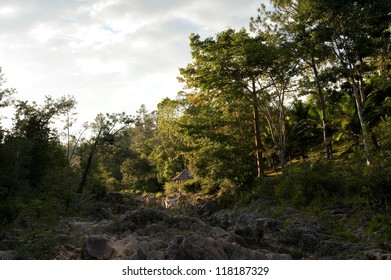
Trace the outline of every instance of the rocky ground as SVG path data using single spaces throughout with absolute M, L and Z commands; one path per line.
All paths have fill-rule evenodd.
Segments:
M 56 235 L 60 246 L 55 248 L 56 259 L 137 259 L 141 260 L 162 259 L 224 259 L 241 260 L 267 259 L 391 259 L 391 250 L 378 248 L 363 236 L 363 231 L 358 228 L 347 236 L 341 234 L 336 236 L 329 233 L 330 220 L 315 220 L 304 217 L 298 210 L 288 208 L 278 211 L 272 208 L 258 212 L 248 207 L 237 207 L 232 210 L 221 210 L 212 200 L 200 206 L 192 206 L 181 212 L 159 206 L 146 206 L 139 199 L 119 193 L 111 193 L 107 195 L 106 202 L 95 205 L 93 210 L 95 214 L 94 219 L 64 218 L 60 220 L 61 232 Z M 354 213 L 354 209 L 335 209 L 325 209 L 329 217 L 341 219 Z M 12 259 L 16 255 L 11 251 L 1 251 L 0 259 Z M 361 223 L 365 223 L 366 218 L 363 213 Z

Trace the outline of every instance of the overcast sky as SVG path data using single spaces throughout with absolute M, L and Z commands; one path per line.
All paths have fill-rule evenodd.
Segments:
M 200 34 L 202 37 L 211 36 L 229 27 L 237 29 L 248 27 L 251 16 L 256 16 L 257 9 L 264 0 L 100 0 L 0 0 L 0 65 L 7 80 L 6 86 L 15 88 L 18 92 L 16 99 L 41 102 L 46 94 L 55 97 L 72 94 L 78 102 L 77 110 L 82 121 L 92 121 L 97 113 L 116 112 L 126 112 L 132 115 L 144 103 L 149 111 L 156 110 L 156 105 L 165 97 L 174 98 L 181 87 L 176 78 L 179 74 L 178 68 L 186 66 L 190 61 L 189 36 L 192 32 Z

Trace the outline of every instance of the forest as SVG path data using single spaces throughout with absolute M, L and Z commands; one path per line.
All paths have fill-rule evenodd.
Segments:
M 16 89 L 6 88 L 6 72 L 0 75 L 0 110 L 10 106 L 15 109 L 12 127 L 6 128 L 0 124 L 0 252 L 15 252 L 15 259 L 52 259 L 58 256 L 56 249 L 61 245 L 58 236 L 64 226 L 61 221 L 73 217 L 88 219 L 121 219 L 114 210 L 107 214 L 102 209 L 117 207 L 107 196 L 116 194 L 142 200 L 145 207 L 195 217 L 210 223 L 229 211 L 247 209 L 259 213 L 272 210 L 271 217 L 278 220 L 285 215 L 283 229 L 287 228 L 299 214 L 323 227 L 325 234 L 363 246 L 371 246 L 382 253 L 382 258 L 391 258 L 391 2 L 386 0 L 273 0 L 271 7 L 262 5 L 249 22 L 249 28 L 237 30 L 229 28 L 204 39 L 198 34 L 191 34 L 189 40 L 192 58 L 187 65 L 179 66 L 178 81 L 184 86 L 174 99 L 166 98 L 159 103 L 157 111 L 150 111 L 143 105 L 135 114 L 121 113 L 100 114 L 73 134 L 77 113 L 77 99 L 71 95 L 57 99 L 47 96 L 42 104 L 13 98 Z M 177 195 L 184 198 L 169 209 L 160 205 L 165 198 Z M 335 258 L 330 252 L 310 254 L 300 252 L 300 256 L 319 258 Z M 252 249 L 267 242 L 254 238 L 246 243 Z M 178 181 L 172 179 L 185 169 L 192 176 Z M 234 234 L 245 236 L 254 228 L 246 224 L 244 233 L 238 228 Z M 295 259 L 298 251 L 283 251 Z M 82 240 L 72 240 L 74 247 L 80 247 Z M 358 258 L 357 256 L 339 255 L 336 258 Z M 129 258 L 142 258 L 139 252 Z M 187 255 L 174 256 L 181 258 L 193 258 Z

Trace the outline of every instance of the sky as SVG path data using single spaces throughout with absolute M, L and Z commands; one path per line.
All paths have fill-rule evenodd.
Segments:
M 106 113 L 125 112 L 133 116 L 143 103 L 150 112 L 157 109 L 156 105 L 166 97 L 174 98 L 183 86 L 177 82 L 180 67 L 184 67 L 191 62 L 189 39 L 191 33 L 200 34 L 204 39 L 230 27 L 238 30 L 243 27 L 248 28 L 251 16 L 257 16 L 257 10 L 265 0 L 99 0 L 0 0 L 0 66 L 7 82 L 4 86 L 17 89 L 16 99 L 42 102 L 47 95 L 57 98 L 66 95 L 74 96 L 78 103 L 77 108 L 79 121 L 92 121 L 98 113 Z M 0 113 L 10 120 L 10 113 Z

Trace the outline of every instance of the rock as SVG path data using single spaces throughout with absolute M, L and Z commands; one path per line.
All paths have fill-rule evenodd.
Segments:
M 165 221 L 168 220 L 169 216 L 166 212 L 157 209 L 143 207 L 136 210 L 132 211 L 128 217 L 129 221 L 137 226 L 146 226 L 147 224 Z
M 204 215 L 208 216 L 212 215 L 214 211 L 218 208 L 218 203 L 214 200 L 210 200 L 203 204 L 201 208 L 204 214 Z
M 172 259 L 181 260 L 224 260 L 229 259 L 223 248 L 217 241 L 210 237 L 203 237 L 197 234 L 194 234 L 184 238 L 182 242 L 178 247 Z
M 317 254 L 319 250 L 324 250 L 321 247 L 321 235 L 315 225 L 312 225 L 303 221 L 294 221 L 287 223 L 283 223 L 282 221 L 273 219 L 265 219 L 262 223 L 262 238 L 261 243 L 266 244 L 271 247 L 278 248 L 283 248 L 288 251 L 293 253 L 295 255 L 312 255 Z
M 139 241 L 136 235 L 128 235 L 124 237 L 117 240 L 113 240 L 110 242 L 112 247 L 114 248 L 113 254 L 111 257 L 115 259 L 124 258 L 128 257 L 131 258 L 135 256 L 139 247 Z
M 267 255 L 259 251 L 247 249 L 247 248 L 242 247 L 236 243 L 224 242 L 223 245 L 224 250 L 229 260 L 266 260 L 268 259 Z
M 240 246 L 239 244 L 230 242 L 226 240 L 220 241 L 214 239 L 210 237 L 204 237 L 194 234 L 183 238 L 179 238 L 170 244 L 171 248 L 170 251 L 176 251 L 173 255 L 173 259 L 188 260 L 257 260 L 280 259 L 292 259 L 289 255 L 274 254 L 267 251 L 263 252 L 258 250 L 253 250 Z
M 79 248 L 74 247 L 70 245 L 62 245 L 57 247 L 56 246 L 55 253 L 56 251 L 56 255 L 55 259 L 58 260 L 79 260 L 81 257 L 81 249 Z
M 143 231 L 144 234 L 140 234 L 139 232 L 139 235 L 158 236 L 166 235 L 168 230 L 167 227 L 162 224 L 158 223 L 153 223 L 151 224 L 146 226 Z
M 235 230 L 235 234 L 241 236 L 246 242 L 247 243 L 252 244 L 258 242 L 260 238 L 260 234 L 255 226 L 249 225 L 250 226 L 245 226 L 236 228 Z
M 169 227 L 174 227 L 180 230 L 185 230 L 195 232 L 204 232 L 209 231 L 211 227 L 207 224 L 201 220 L 197 218 L 181 215 L 176 215 L 172 216 L 169 216 L 165 223 L 167 223 Z
M 386 252 L 380 249 L 375 249 L 365 252 L 365 255 L 369 258 L 367 259 L 376 260 L 391 260 L 391 254 L 390 252 Z
M 291 255 L 287 254 L 283 254 L 270 252 L 266 250 L 259 250 L 262 252 L 266 255 L 268 260 L 291 260 L 293 259 Z
M 229 238 L 227 240 L 232 243 L 236 243 L 243 247 L 248 247 L 248 245 L 244 238 L 243 237 L 236 234 L 231 234 Z
M 154 240 L 150 241 L 143 241 L 139 243 L 139 246 L 137 250 L 137 259 L 140 260 L 161 260 L 165 258 L 165 250 L 167 246 L 162 240 Z
M 59 244 L 64 245 L 68 245 L 72 240 L 72 236 L 69 234 L 58 234 L 57 236 L 57 240 Z
M 184 237 L 179 235 L 176 235 L 171 241 L 168 246 L 166 250 L 165 257 L 167 259 L 173 259 L 176 252 L 178 248 L 181 244 L 183 241 Z
M 101 260 L 105 259 L 109 259 L 111 255 L 113 252 L 113 248 L 109 243 L 108 239 L 104 236 L 102 235 L 98 235 L 96 236 L 92 236 L 88 237 L 86 241 L 84 242 L 82 250 L 82 257 L 85 259 L 97 259 Z
M 217 226 L 222 228 L 226 230 L 234 223 L 234 216 L 232 213 L 228 213 L 224 211 L 221 211 L 213 215 L 213 219 L 210 221 Z
M 219 227 L 214 227 L 209 231 L 208 235 L 215 239 L 220 239 L 227 238 L 229 237 L 229 233 L 221 228 Z
M 17 256 L 17 255 L 16 251 L 15 251 L 9 250 L 11 251 L 0 251 L 0 260 L 15 260 Z

